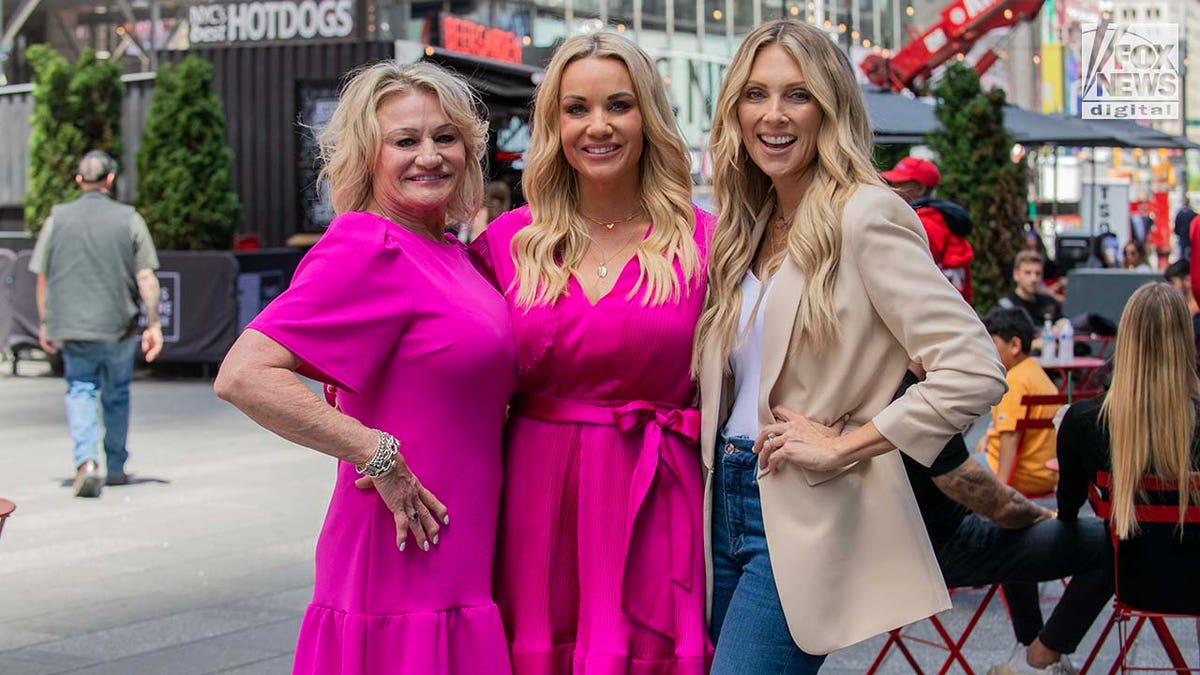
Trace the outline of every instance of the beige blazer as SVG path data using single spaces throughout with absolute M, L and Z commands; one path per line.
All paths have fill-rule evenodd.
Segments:
M 980 319 L 935 266 L 918 216 L 903 200 L 882 187 L 861 185 L 847 202 L 843 215 L 843 241 L 834 297 L 841 336 L 820 355 L 807 349 L 793 355 L 797 313 L 805 278 L 789 258 L 782 264 L 765 304 L 761 381 L 758 410 L 760 426 L 773 423 L 772 406 L 783 405 L 829 425 L 849 412 L 848 431 L 871 421 L 894 446 L 928 466 L 949 440 L 997 402 L 1006 390 L 1005 373 Z M 792 638 L 806 652 L 822 655 L 950 608 L 948 595 L 899 455 L 894 450 L 831 474 L 808 472 L 785 462 L 782 469 L 759 480 L 764 523 L 775 579 Z M 706 482 L 704 512 L 710 525 L 716 436 L 728 414 L 732 379 L 720 360 L 709 355 L 701 361 L 702 451 Z M 911 357 L 924 365 L 929 375 L 896 401 L 892 400 Z M 710 614 L 712 579 L 710 527 L 705 528 Z M 773 204 L 764 205 L 752 237 L 758 243 Z

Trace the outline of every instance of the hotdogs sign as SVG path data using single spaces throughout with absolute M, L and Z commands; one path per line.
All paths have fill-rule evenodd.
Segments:
M 188 8 L 189 40 L 191 44 L 222 43 L 236 43 L 346 38 L 354 32 L 354 12 L 355 0 L 269 0 L 265 1 L 193 5 Z

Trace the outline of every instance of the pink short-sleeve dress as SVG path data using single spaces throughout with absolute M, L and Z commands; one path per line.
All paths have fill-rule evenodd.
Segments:
M 500 442 L 506 407 L 515 387 L 516 365 L 511 323 L 503 297 L 475 269 L 464 246 L 452 239 L 436 243 L 374 214 L 350 213 L 339 216 L 300 264 L 291 285 L 248 326 L 279 342 L 303 362 L 298 372 L 336 387 L 337 408 L 368 426 L 387 431 L 402 441 L 401 453 L 417 477 L 448 507 L 450 521 L 429 553 L 419 549 L 410 537 L 406 551 L 398 551 L 394 517 L 376 491 L 355 488 L 355 467 L 339 461 L 335 487 L 317 545 L 314 596 L 301 624 L 293 672 L 317 675 L 395 673 L 431 675 L 508 674 L 510 669 L 502 621 L 492 597 L 492 572 L 502 475 Z
M 628 296 L 640 276 L 636 256 L 623 268 L 613 290 L 593 305 L 573 277 L 566 297 L 525 311 L 515 305 L 512 237 L 531 220 L 527 207 L 500 216 L 472 246 L 472 252 L 506 294 L 516 336 L 519 367 L 518 392 L 505 433 L 505 491 L 502 506 L 495 591 L 509 636 L 514 673 L 521 675 L 699 675 L 706 672 L 711 650 L 705 627 L 705 581 L 702 532 L 702 471 L 698 450 L 699 415 L 689 371 L 694 331 L 704 299 L 704 271 L 689 284 L 675 265 L 684 292 L 678 300 L 652 307 Z M 696 209 L 696 242 L 704 261 L 713 216 Z

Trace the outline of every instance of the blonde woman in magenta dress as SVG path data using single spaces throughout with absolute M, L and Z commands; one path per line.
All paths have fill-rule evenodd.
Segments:
M 224 362 L 214 387 L 219 395 L 280 436 L 338 458 L 336 482 L 316 549 L 313 599 L 302 621 L 292 672 L 316 675 L 339 674 L 507 675 L 510 670 L 503 628 L 491 586 L 501 476 L 500 435 L 516 372 L 510 321 L 501 295 L 476 271 L 463 244 L 442 234 L 447 222 L 466 222 L 478 207 L 483 190 L 480 163 L 488 126 L 474 115 L 474 97 L 464 82 L 433 64 L 383 62 L 362 71 L 349 82 L 322 141 L 337 219 L 301 263 L 290 286 L 249 325 Z M 326 405 L 295 377 L 294 372 L 324 382 Z
M 518 391 L 505 434 L 505 494 L 502 505 L 496 580 L 497 598 L 510 640 L 515 674 L 662 675 L 704 674 L 712 650 L 705 631 L 705 591 L 701 516 L 702 482 L 698 451 L 699 416 L 689 369 L 693 332 L 703 302 L 706 248 L 712 217 L 691 206 L 688 156 L 653 64 L 636 45 L 611 33 L 568 38 L 553 57 L 537 95 L 532 138 L 523 186 L 530 206 L 498 217 L 471 247 L 507 298 L 516 334 L 519 367 Z

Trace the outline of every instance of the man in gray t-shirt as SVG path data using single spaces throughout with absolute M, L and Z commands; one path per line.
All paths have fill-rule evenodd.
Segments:
M 40 321 L 39 343 L 49 354 L 62 351 L 68 388 L 66 396 L 67 419 L 74 446 L 76 473 L 73 489 L 78 497 L 99 497 L 103 484 L 120 485 L 129 482 L 124 466 L 128 456 L 126 445 L 129 415 L 129 392 L 135 354 L 139 341 L 147 362 L 156 359 L 164 342 L 159 317 L 159 285 L 154 270 L 158 268 L 158 256 L 143 218 L 132 208 L 109 197 L 116 173 L 116 162 L 103 151 L 91 151 L 81 159 L 75 179 L 84 193 L 78 200 L 54 206 L 40 233 L 29 268 L 37 275 L 36 297 Z M 107 473 L 103 478 L 98 467 L 99 421 L 97 411 L 97 397 L 103 413 L 104 439 Z M 146 329 L 138 330 L 138 299 L 146 306 Z

